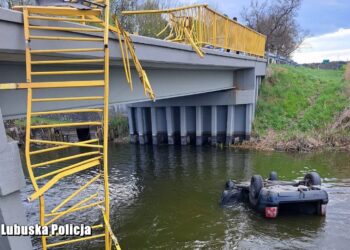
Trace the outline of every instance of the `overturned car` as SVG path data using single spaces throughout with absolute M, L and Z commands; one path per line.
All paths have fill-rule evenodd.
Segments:
M 326 213 L 326 206 L 328 202 L 328 195 L 326 191 L 321 188 L 321 179 L 317 172 L 311 172 L 305 175 L 303 181 L 279 181 L 276 172 L 271 172 L 269 178 L 265 180 L 259 175 L 253 175 L 250 182 L 235 183 L 235 182 L 231 180 L 227 181 L 225 185 L 225 189 L 222 194 L 221 199 L 221 205 L 225 206 L 237 202 L 247 202 L 258 211 L 263 213 L 266 218 L 276 218 L 280 211 L 284 211 L 295 212 L 299 213 L 321 215 L 324 216 Z

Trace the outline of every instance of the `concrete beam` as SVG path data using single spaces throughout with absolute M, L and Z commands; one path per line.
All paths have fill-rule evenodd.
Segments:
M 250 140 L 251 133 L 252 127 L 252 120 L 253 104 L 247 104 L 246 107 L 246 129 L 245 134 L 246 132 L 245 138 L 246 140 Z
M 137 128 L 138 136 L 138 140 L 140 144 L 145 144 L 145 133 L 143 117 L 143 108 L 138 107 L 137 109 L 136 107 L 136 118 Z
M 167 129 L 168 143 L 169 145 L 173 145 L 175 143 L 174 140 L 174 115 L 173 108 L 171 107 L 166 107 L 166 117 Z
M 159 144 L 158 143 L 158 137 L 157 120 L 157 114 L 156 109 L 155 107 L 151 107 L 151 118 L 152 134 L 152 143 L 155 145 Z
M 226 144 L 229 145 L 232 143 L 233 138 L 235 129 L 234 125 L 235 119 L 235 107 L 234 105 L 230 105 L 228 106 L 227 107 L 227 120 L 226 137 Z
M 181 145 L 187 145 L 187 132 L 188 134 L 187 126 L 187 122 L 186 107 L 182 106 L 181 108 L 180 106 L 180 131 L 181 141 Z
M 144 135 L 144 143 L 147 144 L 149 143 L 149 139 L 148 136 L 150 132 L 151 134 L 151 128 L 149 127 L 148 118 L 148 112 L 147 108 L 142 108 L 142 119 L 144 131 L 143 133 Z
M 171 106 L 175 107 L 188 106 L 210 106 L 214 105 L 218 106 L 233 105 L 238 105 L 242 104 L 253 103 L 255 99 L 255 93 L 254 89 L 250 90 L 241 90 L 235 89 L 231 86 L 228 90 L 223 90 L 211 92 L 210 93 L 198 94 L 173 98 L 158 100 L 155 102 L 148 101 L 146 102 L 140 102 L 132 104 L 133 107 L 162 107 Z
M 211 144 L 214 145 L 217 143 L 217 122 L 218 124 L 217 106 L 215 105 L 211 107 Z
M 136 133 L 134 125 L 134 122 L 133 109 L 132 107 L 128 107 L 127 109 L 128 119 L 129 130 L 130 142 L 132 143 L 136 143 L 137 141 Z
M 203 108 L 201 106 L 197 106 L 196 109 L 196 145 L 202 145 L 203 143 Z

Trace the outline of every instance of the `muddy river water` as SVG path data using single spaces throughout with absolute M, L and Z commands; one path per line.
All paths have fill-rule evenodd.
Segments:
M 113 229 L 116 233 L 123 249 L 350 249 L 350 154 L 345 152 L 337 152 L 298 154 L 271 152 L 241 151 L 226 148 L 198 147 L 118 145 L 110 144 L 110 160 L 111 219 Z M 219 200 L 225 181 L 230 178 L 239 181 L 249 180 L 252 174 L 260 174 L 266 178 L 271 170 L 277 171 L 281 180 L 294 180 L 303 178 L 304 174 L 310 171 L 317 171 L 323 180 L 323 186 L 329 193 L 329 201 L 326 217 L 301 215 L 284 215 L 272 220 L 266 219 L 244 204 L 237 204 L 224 209 L 219 206 Z M 68 177 L 47 195 L 53 200 L 57 197 L 67 197 L 77 185 L 87 181 L 89 173 L 83 173 L 76 178 Z M 25 197 L 33 191 L 27 178 L 28 186 L 21 192 L 31 225 L 38 222 L 38 204 L 25 202 Z M 102 219 L 99 213 L 80 212 L 69 217 L 76 223 L 89 221 L 95 225 Z M 80 243 L 69 249 L 102 249 L 100 241 Z M 90 192 L 99 189 L 98 184 L 91 186 Z M 34 239 L 35 246 L 40 249 L 38 240 Z

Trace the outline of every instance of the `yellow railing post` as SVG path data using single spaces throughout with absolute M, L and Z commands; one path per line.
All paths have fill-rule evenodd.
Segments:
M 103 124 L 103 163 L 104 175 L 105 205 L 105 209 L 106 219 L 109 224 L 110 212 L 109 190 L 108 163 L 108 129 L 109 121 L 108 123 L 109 115 L 108 113 L 109 109 L 109 45 L 108 47 L 109 39 L 109 20 L 110 12 L 109 0 L 105 1 L 106 7 L 105 5 L 104 22 L 104 57 L 105 61 L 104 68 L 104 79 L 105 83 L 104 92 L 104 101 Z M 107 226 L 105 229 L 105 248 L 106 250 L 110 249 L 110 237 L 109 232 Z

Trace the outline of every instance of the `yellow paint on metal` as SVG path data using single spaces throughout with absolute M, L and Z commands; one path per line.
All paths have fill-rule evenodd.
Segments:
M 34 188 L 34 193 L 27 199 L 31 201 L 39 199 L 40 225 L 49 225 L 74 212 L 99 207 L 103 214 L 103 224 L 93 226 L 94 230 L 105 229 L 103 234 L 97 232 L 91 236 L 56 242 L 51 242 L 54 235 L 42 236 L 42 249 L 72 244 L 80 241 L 91 240 L 104 237 L 105 250 L 110 249 L 113 241 L 115 249 L 121 249 L 118 242 L 110 227 L 110 208 L 108 174 L 108 128 L 109 82 L 109 30 L 118 35 L 126 77 L 132 89 L 131 65 L 129 58 L 133 60 L 136 70 L 143 85 L 145 94 L 154 100 L 155 96 L 146 73 L 143 69 L 137 57 L 131 40 L 128 33 L 122 29 L 118 21 L 114 19 L 116 26 L 110 26 L 109 0 L 92 1 L 90 10 L 81 10 L 73 7 L 41 6 L 18 6 L 14 8 L 23 11 L 23 21 L 25 44 L 26 72 L 26 83 L 14 83 L 0 84 L 0 90 L 9 89 L 27 89 L 27 109 L 25 155 L 29 176 Z M 64 178 L 91 169 L 92 178 L 59 203 L 52 211 L 46 214 L 45 203 L 48 198 L 44 195 Z M 97 127 L 97 138 L 80 142 L 66 142 L 63 137 L 47 140 L 41 140 L 31 139 L 31 133 L 33 129 L 51 130 L 64 127 L 78 128 L 78 127 Z M 90 121 L 50 124 L 33 124 L 32 117 L 36 116 L 73 114 L 71 113 L 102 113 L 103 117 L 98 121 Z M 56 88 L 66 88 L 69 94 L 69 88 L 98 88 L 103 92 L 103 96 L 71 96 L 63 95 L 58 92 L 56 96 L 45 96 L 38 98 L 34 92 L 39 89 L 54 89 Z M 68 101 L 82 102 L 87 101 L 101 101 L 102 108 L 85 108 L 46 110 L 35 111 L 35 104 L 39 102 L 65 102 Z M 32 55 L 52 53 L 85 53 L 84 55 L 73 59 L 32 60 Z M 53 65 L 66 65 L 75 64 L 74 70 L 64 71 L 33 71 L 32 67 L 48 64 Z M 94 47 L 79 48 L 79 43 L 74 43 L 78 47 L 66 48 L 63 41 L 103 42 L 100 47 L 94 43 Z M 67 153 L 62 149 L 73 148 L 85 148 L 85 153 L 58 157 L 50 154 L 60 150 L 62 154 Z M 65 75 L 66 81 L 33 81 L 32 76 L 46 76 Z M 55 49 L 32 49 L 40 46 L 31 46 L 39 40 L 42 43 L 47 42 L 50 46 L 55 40 Z M 89 197 L 85 197 L 87 192 L 83 192 L 93 185 L 101 185 L 103 195 L 98 191 Z M 80 80 L 70 79 L 72 75 L 84 75 L 87 74 L 96 74 L 97 80 L 87 80 L 84 76 Z M 86 70 L 85 66 L 90 63 L 103 63 L 103 70 Z M 52 31 L 61 31 L 74 33 L 74 36 L 52 36 Z M 101 32 L 101 37 L 87 37 L 83 32 Z M 45 154 L 47 160 L 39 163 L 34 157 Z M 44 26 L 31 23 L 32 20 L 42 20 L 47 21 Z M 74 23 L 87 24 L 91 23 L 95 26 L 77 27 Z M 36 170 L 45 166 L 45 173 L 40 175 L 40 171 Z M 61 167 L 62 162 L 70 162 L 69 166 Z M 32 151 L 34 145 L 42 148 Z M 57 22 L 65 22 L 63 26 L 57 25 Z M 35 30 L 41 30 L 40 35 L 35 34 Z M 86 149 L 95 149 L 95 151 L 86 151 Z M 98 144 L 102 138 L 103 144 Z
M 166 14 L 168 20 L 167 27 L 170 27 L 170 32 L 166 39 L 171 41 L 188 43 L 192 46 L 198 55 L 202 57 L 202 52 L 197 48 L 202 47 L 207 45 L 228 50 L 246 53 L 246 54 L 261 57 L 265 57 L 265 50 L 266 36 L 255 31 L 213 10 L 206 5 L 198 5 L 162 10 L 150 10 L 124 11 L 121 13 L 125 15 L 144 14 Z
M 88 32 L 101 32 L 105 31 L 103 29 L 93 28 L 75 28 L 61 27 L 43 26 L 29 26 L 29 29 L 36 30 L 44 30 L 61 31 L 71 31 Z
M 36 61 L 31 61 L 32 65 L 39 65 L 56 64 L 65 64 L 88 63 L 104 62 L 104 60 L 102 59 L 82 59 L 78 60 L 54 60 Z
M 101 207 L 100 207 L 106 227 L 108 230 L 108 232 L 113 242 L 115 247 L 117 250 L 121 250 L 119 243 L 116 236 L 114 234 L 112 230 L 110 225 L 109 220 L 103 208 Z
M 72 143 L 68 142 L 54 141 L 42 140 L 38 140 L 30 139 L 30 142 L 40 144 L 44 144 L 59 145 L 63 145 L 79 147 L 97 148 L 103 148 L 103 146 L 99 145 L 92 145 L 85 143 Z
M 173 8 L 162 10 L 146 10 L 128 11 L 123 11 L 122 14 L 143 14 L 147 13 L 152 14 L 156 14 L 169 13 L 184 10 L 186 10 L 190 8 L 196 8 L 198 7 L 209 6 L 205 4 L 196 4 L 194 5 L 187 6 L 181 7 Z
M 49 36 L 30 36 L 30 39 L 33 40 L 56 40 L 73 41 L 89 41 L 94 42 L 99 41 L 103 41 L 103 38 L 88 38 L 72 37 L 64 36 L 66 37 Z
M 89 202 L 90 201 L 98 197 L 98 193 L 96 193 L 80 201 L 68 209 L 60 213 L 46 223 L 47 226 L 57 221 L 57 220 L 63 216 L 73 212 L 77 210 L 74 209 L 78 209 L 82 205 Z
M 44 166 L 48 166 L 48 165 L 65 161 L 68 161 L 73 159 L 80 158 L 93 155 L 97 155 L 101 153 L 98 151 L 93 151 L 95 152 L 91 152 L 83 153 L 79 154 L 70 156 L 57 159 L 43 162 L 35 164 L 32 164 L 32 168 L 36 168 Z
M 91 240 L 94 239 L 101 238 L 105 236 L 105 234 L 99 234 L 97 235 L 84 237 L 72 240 L 69 240 L 55 243 L 49 244 L 46 246 L 50 248 L 52 247 L 55 247 L 64 245 L 78 242 L 83 241 Z
M 35 176 L 35 180 L 37 180 L 44 179 L 57 174 L 65 171 L 71 169 L 89 162 L 102 159 L 102 156 L 98 156 L 98 157 L 91 158 L 87 160 L 79 162 L 69 166 L 50 172 L 46 174 L 40 175 L 36 177 Z
M 65 177 L 82 171 L 90 168 L 98 166 L 101 163 L 97 160 L 90 162 L 68 170 L 60 173 L 54 176 L 51 180 L 46 183 L 35 192 L 31 195 L 29 196 L 28 200 L 31 201 L 32 201 L 40 197 L 61 179 Z
M 60 146 L 48 148 L 32 151 L 28 154 L 33 155 L 35 155 L 43 153 L 46 153 L 58 150 L 65 149 L 73 146 L 69 145 L 63 145 L 65 146 Z M 95 143 L 99 141 L 98 139 L 91 139 L 93 140 L 82 141 L 82 143 Z
M 104 81 L 94 80 L 96 81 L 90 81 L 86 80 L 88 81 L 72 81 L 52 82 L 46 82 L 26 83 L 18 83 L 17 86 L 18 89 L 26 89 L 30 88 L 34 89 L 47 88 L 66 88 L 85 87 L 100 87 L 104 86 Z M 76 98 L 78 100 L 82 100 L 77 97 Z
M 67 53 L 84 52 L 102 52 L 104 51 L 103 48 L 83 48 L 79 49 L 61 49 L 43 50 L 31 50 L 31 54 L 37 54 L 54 53 Z
M 99 96 L 89 96 L 87 97 L 71 97 L 53 98 L 33 98 L 32 101 L 35 102 L 51 102 L 68 101 L 78 101 L 95 100 L 103 100 L 103 97 Z
M 17 84 L 15 83 L 9 83 L 5 84 L 0 84 L 0 90 L 10 90 L 15 89 L 17 88 Z
M 103 74 L 104 72 L 104 70 L 82 70 L 78 71 L 51 71 L 35 72 L 31 72 L 31 75 L 34 76 L 51 75 L 68 75 L 85 74 Z
M 92 121 L 94 122 L 86 122 L 68 123 L 51 124 L 37 125 L 32 125 L 31 127 L 32 129 L 47 128 L 65 127 L 70 127 L 87 126 L 100 126 L 103 124 L 100 122 Z
M 99 19 L 95 20 L 88 19 L 72 18 L 53 17 L 46 16 L 30 16 L 29 19 L 38 20 L 56 21 L 60 21 L 75 22 L 82 22 L 82 21 L 86 23 L 86 22 L 91 23 L 103 23 L 103 21 Z
M 79 189 L 75 191 L 68 197 L 64 200 L 58 205 L 53 209 L 52 208 L 51 213 L 55 213 L 56 212 L 61 208 L 75 197 L 82 191 L 87 187 L 100 178 L 101 174 L 99 174 L 93 178 L 85 184 L 79 188 Z
M 18 10 L 27 9 L 32 14 L 39 14 L 43 15 L 48 14 L 46 15 L 66 16 L 76 16 L 89 15 L 100 16 L 103 12 L 99 9 L 83 10 L 79 10 L 74 8 L 68 7 L 45 6 L 14 6 L 13 8 L 14 10 Z
M 83 210 L 90 208 L 97 207 L 99 207 L 99 205 L 104 204 L 104 201 L 97 201 L 99 202 L 94 202 L 87 205 L 81 206 L 75 208 L 70 210 L 69 213 L 71 213 Z M 60 212 L 48 213 L 44 215 L 47 217 L 51 217 L 64 214 L 65 216 L 67 211 L 68 210 L 65 210 Z
M 40 115 L 44 115 L 61 114 L 78 113 L 86 113 L 95 112 L 100 113 L 98 112 L 103 112 L 103 109 L 73 109 L 69 110 L 53 110 L 41 112 L 34 112 L 33 111 L 32 116 Z

